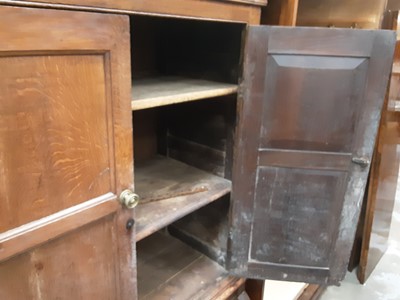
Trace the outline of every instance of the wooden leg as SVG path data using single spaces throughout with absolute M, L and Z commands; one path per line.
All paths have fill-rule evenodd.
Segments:
M 248 279 L 246 282 L 245 290 L 251 300 L 262 300 L 263 298 L 264 285 L 264 281 L 262 280 L 258 280 Z

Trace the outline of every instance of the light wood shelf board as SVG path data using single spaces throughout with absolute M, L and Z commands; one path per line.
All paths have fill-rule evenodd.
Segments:
M 238 89 L 237 85 L 233 84 L 217 82 L 199 79 L 195 79 L 180 77 L 170 77 L 160 77 L 134 80 L 132 86 L 132 98 L 131 107 L 133 111 L 168 105 L 192 101 L 217 97 L 236 93 Z

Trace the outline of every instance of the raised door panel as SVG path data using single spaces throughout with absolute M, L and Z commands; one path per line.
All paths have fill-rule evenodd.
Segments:
M 350 253 L 360 206 L 367 178 L 378 124 L 393 53 L 394 33 L 350 30 L 270 27 L 250 27 L 246 40 L 244 64 L 244 78 L 241 86 L 242 96 L 240 100 L 241 115 L 236 139 L 233 181 L 230 250 L 230 269 L 235 274 L 248 277 L 298 281 L 323 284 L 336 284 L 343 278 Z
M 113 139 L 108 136 L 107 127 L 106 87 L 104 75 L 104 60 L 102 55 L 48 55 L 7 57 L 0 59 L 1 111 L 1 147 L 3 180 L 0 189 L 5 198 L 0 204 L 1 232 L 6 231 L 107 193 L 111 190 L 112 165 L 108 144 Z
M 111 217 L 68 234 L 8 260 L 2 263 L 0 269 L 0 283 L 2 299 L 118 299 L 118 290 L 116 284 L 115 267 L 117 263 L 114 247 L 109 247 L 116 242 L 112 217 Z
M 0 6 L 0 233 L 0 299 L 130 299 L 135 298 L 134 230 L 126 230 L 126 223 L 134 214 L 120 207 L 117 195 L 124 189 L 133 188 L 132 131 L 130 99 L 129 23 L 127 17 L 98 14 Z

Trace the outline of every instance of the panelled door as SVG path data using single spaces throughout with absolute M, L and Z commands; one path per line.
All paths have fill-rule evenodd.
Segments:
M 259 26 L 249 27 L 245 41 L 244 72 L 239 103 L 240 117 L 236 139 L 233 181 L 229 268 L 233 274 L 254 278 L 299 281 L 322 284 L 336 284 L 344 277 L 351 249 L 367 178 L 381 111 L 392 61 L 395 37 L 393 32 L 344 29 L 302 28 L 291 28 Z
M 135 299 L 135 283 L 133 230 L 127 230 L 126 225 L 133 213 L 122 208 L 117 196 L 123 189 L 132 188 L 132 129 L 130 105 L 129 19 L 124 16 L 55 10 L 23 8 L 0 6 L 0 299 Z

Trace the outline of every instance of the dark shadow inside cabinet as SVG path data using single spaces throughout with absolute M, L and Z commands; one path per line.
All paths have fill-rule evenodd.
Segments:
M 132 109 L 136 110 L 227 95 L 236 93 L 240 67 L 239 65 L 242 34 L 245 25 L 214 22 L 143 16 L 131 16 L 131 31 L 132 93 Z
M 173 236 L 183 241 L 204 254 L 224 267 L 226 266 L 228 239 L 229 230 L 228 219 L 230 200 L 230 195 L 226 195 L 220 199 L 207 205 L 175 222 L 168 227 L 168 232 Z
M 236 84 L 238 80 L 241 41 L 244 24 L 225 23 L 144 16 L 131 16 L 131 46 L 132 76 L 134 80 L 148 77 L 163 76 L 182 76 Z
M 165 230 L 161 230 L 153 234 L 138 242 L 137 249 L 138 299 L 186 299 L 194 300 L 213 299 L 237 299 L 240 294 L 244 292 L 245 279 L 230 276 L 227 270 L 216 262 L 181 240 L 177 239 L 172 236 Z
M 221 293 L 227 293 L 226 289 L 232 290 L 232 295 L 241 291 L 245 280 L 230 277 L 224 267 L 227 252 L 228 214 L 230 202 L 231 174 L 233 155 L 233 139 L 236 122 L 236 107 L 243 25 L 201 21 L 139 16 L 131 16 L 132 100 L 134 145 L 134 169 L 135 191 L 140 197 L 140 203 L 136 208 L 136 230 L 138 273 L 138 290 L 140 299 L 174 298 L 178 295 L 178 299 L 209 299 Z

